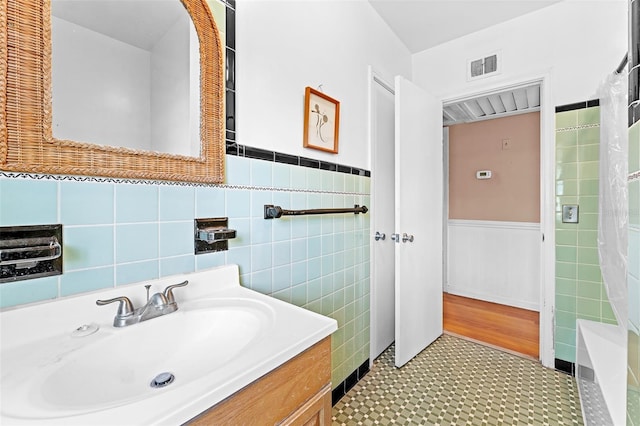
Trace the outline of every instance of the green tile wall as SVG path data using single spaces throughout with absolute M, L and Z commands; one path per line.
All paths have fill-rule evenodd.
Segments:
M 599 138 L 600 107 L 593 107 L 556 113 L 556 195 L 555 199 L 556 227 L 556 301 L 555 324 L 555 358 L 575 363 L 575 325 L 578 318 L 615 324 L 615 317 L 608 301 L 602 281 L 597 249 Z M 568 204 L 579 204 L 579 224 L 562 223 L 561 216 L 562 206 Z
M 628 374 L 627 387 L 627 424 L 631 426 L 640 426 L 640 283 L 640 122 L 636 122 L 629 130 L 629 173 L 630 177 L 629 184 L 629 232 L 628 265 L 628 345 L 627 370 Z
M 286 217 L 276 220 L 264 220 L 263 204 L 277 204 L 284 208 L 299 209 L 370 205 L 368 177 L 309 168 L 227 155 L 227 185 L 194 186 L 117 182 L 82 182 L 12 175 L 0 176 L 0 226 L 60 223 L 64 224 L 64 273 L 60 276 L 0 284 L 0 308 L 33 302 L 195 271 L 225 264 L 239 264 L 243 286 L 331 317 L 338 321 L 338 330 L 332 335 L 332 382 L 335 387 L 369 358 L 369 215 L 348 214 L 301 217 Z M 195 256 L 193 252 L 193 218 L 229 216 L 229 227 L 237 230 L 237 238 L 230 241 L 229 251 Z

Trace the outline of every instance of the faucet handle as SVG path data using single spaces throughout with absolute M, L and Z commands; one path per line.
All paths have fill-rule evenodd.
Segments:
M 157 308 L 161 308 L 169 304 L 167 297 L 162 293 L 154 293 L 150 298 L 147 303 L 147 306 L 153 306 Z
M 164 291 L 164 294 L 167 299 L 168 304 L 169 303 L 175 303 L 175 299 L 173 293 L 173 289 L 179 287 L 183 287 L 187 285 L 189 283 L 187 279 L 184 282 L 172 285 L 167 286 Z
M 116 317 L 126 317 L 132 315 L 134 310 L 132 303 L 129 298 L 122 296 L 123 297 L 118 297 L 110 299 L 104 300 L 97 300 L 96 303 L 97 305 L 101 306 L 116 302 L 120 302 L 117 312 Z

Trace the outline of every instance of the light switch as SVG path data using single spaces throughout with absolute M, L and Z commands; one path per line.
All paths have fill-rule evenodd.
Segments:
M 578 223 L 579 209 L 579 205 L 562 205 L 562 223 Z

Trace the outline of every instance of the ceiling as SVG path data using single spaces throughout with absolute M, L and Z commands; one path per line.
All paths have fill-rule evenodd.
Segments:
M 443 105 L 443 125 L 446 126 L 456 124 L 478 121 L 507 116 L 532 112 L 540 110 L 540 85 L 537 83 L 532 85 L 512 88 L 499 92 L 478 96 L 474 98 Z
M 551 5 L 562 0 L 368 0 L 376 11 L 413 54 L 440 44 L 506 21 Z
M 376 11 L 413 54 L 446 42 L 535 11 L 563 0 L 368 0 Z M 540 107 L 540 89 L 538 85 L 526 87 L 514 88 L 497 93 L 493 93 L 449 104 L 443 105 L 443 122 L 445 126 L 538 111 Z
M 158 40 L 163 37 L 168 30 L 179 18 L 188 16 L 186 10 L 181 2 L 172 0 L 91 0 L 53 0 L 51 4 L 52 16 L 71 22 L 141 49 L 150 51 Z

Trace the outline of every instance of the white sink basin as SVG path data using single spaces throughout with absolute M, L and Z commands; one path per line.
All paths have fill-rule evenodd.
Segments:
M 176 379 L 168 386 L 173 388 L 211 374 L 239 355 L 245 347 L 260 337 L 263 330 L 268 329 L 273 321 L 274 312 L 265 303 L 237 300 L 214 300 L 185 303 L 177 312 L 138 324 L 117 329 L 108 328 L 86 337 L 61 336 L 48 342 L 36 342 L 19 348 L 3 356 L 3 368 L 8 373 L 2 377 L 3 405 L 7 404 L 6 414 L 43 418 L 83 414 L 154 396 L 162 390 L 149 385 L 159 373 L 172 373 Z
M 116 306 L 94 308 L 95 294 L 4 312 L 0 315 L 2 328 L 0 424 L 55 423 L 64 424 L 113 423 L 116 415 L 124 415 L 126 420 L 117 420 L 128 424 L 181 423 L 193 417 L 310 346 L 336 329 L 334 321 L 240 287 L 237 283 L 211 291 L 212 277 L 200 273 L 183 276 L 191 281 L 181 294 L 175 291 L 179 311 L 127 327 L 115 328 L 111 325 Z M 73 327 L 56 323 L 74 323 L 64 320 L 46 320 L 56 312 L 55 305 L 75 302 L 77 309 L 61 306 L 61 312 L 72 312 L 77 321 Z M 92 334 L 79 337 L 73 331 L 81 324 L 96 324 L 100 329 Z M 175 380 L 163 387 L 152 387 L 151 383 L 160 373 L 170 373 Z M 20 321 L 14 317 L 21 313 L 29 324 L 24 330 L 30 337 L 23 336 L 11 326 L 19 327 Z M 100 318 L 82 318 L 87 304 Z M 109 291 L 124 295 L 123 289 Z M 206 286 L 198 286 L 199 281 L 208 282 Z M 177 282 L 183 278 L 173 278 L 170 282 Z M 139 286 L 131 292 L 141 291 Z

